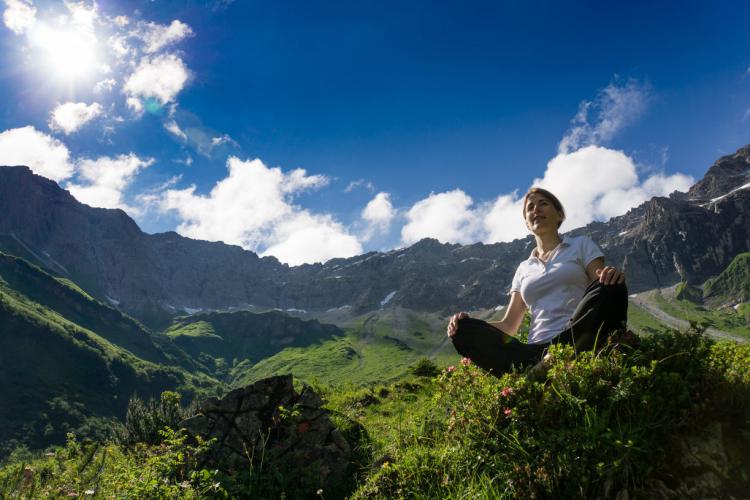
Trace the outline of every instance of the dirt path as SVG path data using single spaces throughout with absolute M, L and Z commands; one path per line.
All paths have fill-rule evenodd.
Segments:
M 659 321 L 668 326 L 682 330 L 685 330 L 691 326 L 687 320 L 677 318 L 660 309 L 653 301 L 651 297 L 655 292 L 654 290 L 631 295 L 630 300 L 653 316 Z M 729 340 L 741 342 L 746 342 L 746 340 L 731 333 L 708 327 L 704 333 L 718 340 Z

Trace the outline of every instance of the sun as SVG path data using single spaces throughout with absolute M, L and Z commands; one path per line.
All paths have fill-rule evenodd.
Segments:
M 41 24 L 33 33 L 33 40 L 44 67 L 50 72 L 50 77 L 58 81 L 73 82 L 88 79 L 100 66 L 97 40 L 93 34 L 73 27 L 65 26 L 54 26 L 47 24 Z

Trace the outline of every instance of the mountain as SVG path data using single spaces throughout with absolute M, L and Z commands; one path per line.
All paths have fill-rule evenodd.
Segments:
M 180 389 L 187 397 L 217 387 L 218 381 L 198 372 L 199 365 L 165 339 L 152 334 L 135 321 L 118 311 L 96 301 L 71 282 L 53 276 L 19 258 L 0 254 L 0 457 L 6 445 L 24 443 L 35 448 L 64 440 L 67 432 L 76 430 L 93 435 L 97 427 L 106 427 L 100 419 L 124 418 L 128 400 L 134 393 L 144 397 L 158 396 L 162 391 Z
M 0 167 L 0 249 L 29 258 L 50 272 L 78 283 L 89 293 L 150 325 L 165 327 L 175 314 L 230 308 L 291 309 L 321 312 L 336 308 L 348 308 L 355 314 L 395 306 L 424 311 L 446 312 L 457 309 L 489 308 L 503 302 L 516 266 L 531 251 L 531 237 L 507 243 L 456 245 L 425 239 L 409 247 L 388 252 L 372 252 L 352 258 L 331 260 L 325 263 L 292 267 L 231 245 L 192 240 L 172 232 L 151 235 L 143 233 L 122 210 L 95 209 L 80 203 L 55 183 L 38 176 L 25 167 Z M 689 192 L 655 198 L 607 222 L 594 222 L 569 234 L 588 234 L 603 247 L 609 262 L 624 269 L 633 292 L 682 282 L 700 283 L 722 271 L 736 254 L 750 250 L 750 146 L 719 159 Z

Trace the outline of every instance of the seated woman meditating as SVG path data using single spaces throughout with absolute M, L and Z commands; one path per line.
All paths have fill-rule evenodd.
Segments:
M 464 312 L 455 313 L 449 320 L 447 332 L 459 354 L 472 360 L 476 365 L 497 375 L 510 371 L 512 367 L 522 368 L 539 363 L 550 345 L 558 342 L 573 345 L 577 352 L 604 345 L 609 334 L 623 329 L 627 316 L 627 292 L 624 282 L 624 274 L 610 266 L 605 267 L 602 251 L 589 237 L 562 237 L 557 231 L 565 218 L 563 206 L 553 194 L 541 188 L 531 188 L 524 198 L 523 213 L 526 225 L 536 239 L 536 246 L 527 260 L 521 262 L 513 278 L 510 290 L 510 300 L 502 321 L 488 322 L 471 318 Z M 527 344 L 512 337 L 517 333 L 527 307 L 531 315 Z

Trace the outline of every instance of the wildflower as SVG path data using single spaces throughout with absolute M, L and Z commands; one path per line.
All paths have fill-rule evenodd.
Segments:
M 451 365 L 447 367 L 446 371 L 449 373 L 451 373 L 455 371 L 455 366 Z
M 472 363 L 471 359 L 467 357 L 463 357 L 461 360 L 461 364 L 464 366 L 468 366 Z
M 323 495 L 323 489 L 318 489 L 316 493 L 318 496 L 322 497 Z
M 503 412 L 506 417 L 508 417 L 512 415 L 512 409 L 510 408 L 505 408 Z
M 513 388 L 511 387 L 505 387 L 500 391 L 501 396 L 506 397 L 510 396 L 513 392 Z
M 90 496 L 95 494 L 95 490 L 93 489 L 87 489 L 89 490 L 85 490 L 84 494 Z
M 302 422 L 298 424 L 298 431 L 300 434 L 305 433 L 310 430 L 311 424 L 308 422 Z

